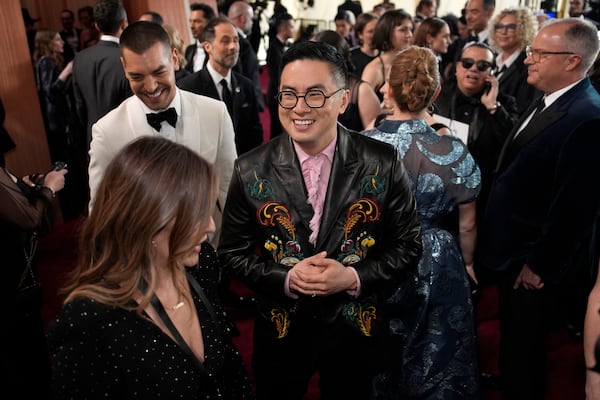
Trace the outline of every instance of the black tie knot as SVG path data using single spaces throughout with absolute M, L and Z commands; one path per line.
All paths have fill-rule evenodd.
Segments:
M 219 82 L 222 86 L 222 98 L 227 107 L 230 116 L 232 116 L 233 98 L 232 93 L 229 88 L 227 82 L 225 78 L 224 78 Z
M 150 125 L 157 131 L 161 131 L 161 122 L 164 121 L 168 122 L 172 127 L 176 127 L 177 115 L 175 108 L 172 107 L 168 109 L 157 113 L 152 113 L 146 114 L 148 123 Z

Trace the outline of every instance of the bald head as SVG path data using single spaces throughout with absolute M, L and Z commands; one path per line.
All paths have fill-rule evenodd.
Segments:
M 254 15 L 253 11 L 252 6 L 245 1 L 240 0 L 232 3 L 229 8 L 227 16 L 235 26 L 247 34 L 251 32 L 253 23 Z

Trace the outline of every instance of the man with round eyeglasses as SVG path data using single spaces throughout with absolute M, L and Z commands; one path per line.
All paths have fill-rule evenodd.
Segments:
M 343 57 L 331 46 L 322 42 L 302 41 L 292 45 L 283 55 L 279 92 L 275 97 L 284 133 L 237 159 L 225 209 L 218 251 L 222 267 L 226 273 L 231 273 L 255 291 L 258 310 L 254 327 L 253 367 L 257 399 L 303 399 L 312 375 L 319 373 L 321 398 L 369 399 L 373 378 L 393 351 L 384 338 L 387 328 L 383 307 L 387 299 L 404 279 L 406 272 L 415 270 L 421 252 L 420 229 L 406 171 L 392 146 L 346 130 L 336 119 L 348 104 L 347 71 Z
M 543 92 L 543 96 L 535 99 L 508 136 L 499 158 L 482 225 L 478 227 L 478 238 L 485 264 L 495 276 L 498 288 L 500 315 L 500 367 L 503 399 L 528 400 L 544 399 L 546 383 L 546 340 L 551 329 L 579 323 L 573 316 L 585 309 L 585 299 L 578 305 L 571 300 L 590 289 L 594 281 L 574 280 L 574 276 L 592 276 L 597 270 L 597 258 L 594 262 L 594 233 L 600 213 L 600 192 L 596 186 L 600 179 L 600 158 L 596 155 L 600 144 L 600 96 L 591 85 L 587 72 L 598 54 L 599 46 L 596 26 L 580 18 L 566 18 L 549 21 L 543 25 L 526 51 L 525 63 L 528 69 L 527 82 Z M 588 388 L 585 394 L 600 394 L 600 377 L 588 375 Z M 596 364 L 592 352 L 586 354 L 586 364 L 591 367 Z M 595 344 L 596 337 L 588 343 Z

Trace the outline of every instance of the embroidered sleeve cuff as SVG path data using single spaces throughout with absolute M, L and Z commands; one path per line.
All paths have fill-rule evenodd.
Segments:
M 357 285 L 355 289 L 347 290 L 346 292 L 350 295 L 354 297 L 358 297 L 360 295 L 361 289 L 361 282 L 358 274 L 354 267 L 348 267 L 354 274 L 356 278 L 356 281 Z

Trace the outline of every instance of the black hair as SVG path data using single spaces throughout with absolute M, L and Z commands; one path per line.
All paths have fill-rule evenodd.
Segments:
M 161 43 L 169 52 L 171 48 L 168 34 L 161 25 L 147 21 L 137 21 L 127 26 L 120 38 L 120 46 L 121 50 L 126 49 L 130 50 L 137 54 L 141 54 L 152 47 L 157 43 Z
M 117 0 L 99 0 L 94 7 L 93 18 L 102 33 L 113 34 L 119 30 L 121 23 L 127 17 L 126 12 L 122 4 Z
M 143 15 L 148 15 L 151 17 L 151 21 L 160 25 L 164 24 L 164 20 L 162 16 L 158 13 L 154 11 L 147 11 L 142 14 Z
M 286 65 L 292 62 L 300 60 L 315 60 L 325 62 L 329 64 L 335 80 L 346 87 L 348 76 L 348 72 L 346 62 L 341 54 L 338 53 L 336 48 L 327 43 L 311 41 L 298 41 L 293 44 L 283 55 L 281 63 L 281 72 Z
M 193 11 L 202 11 L 204 15 L 204 18 L 208 20 L 214 18 L 216 15 L 214 9 L 208 5 L 203 3 L 192 3 L 190 6 L 190 10 Z

